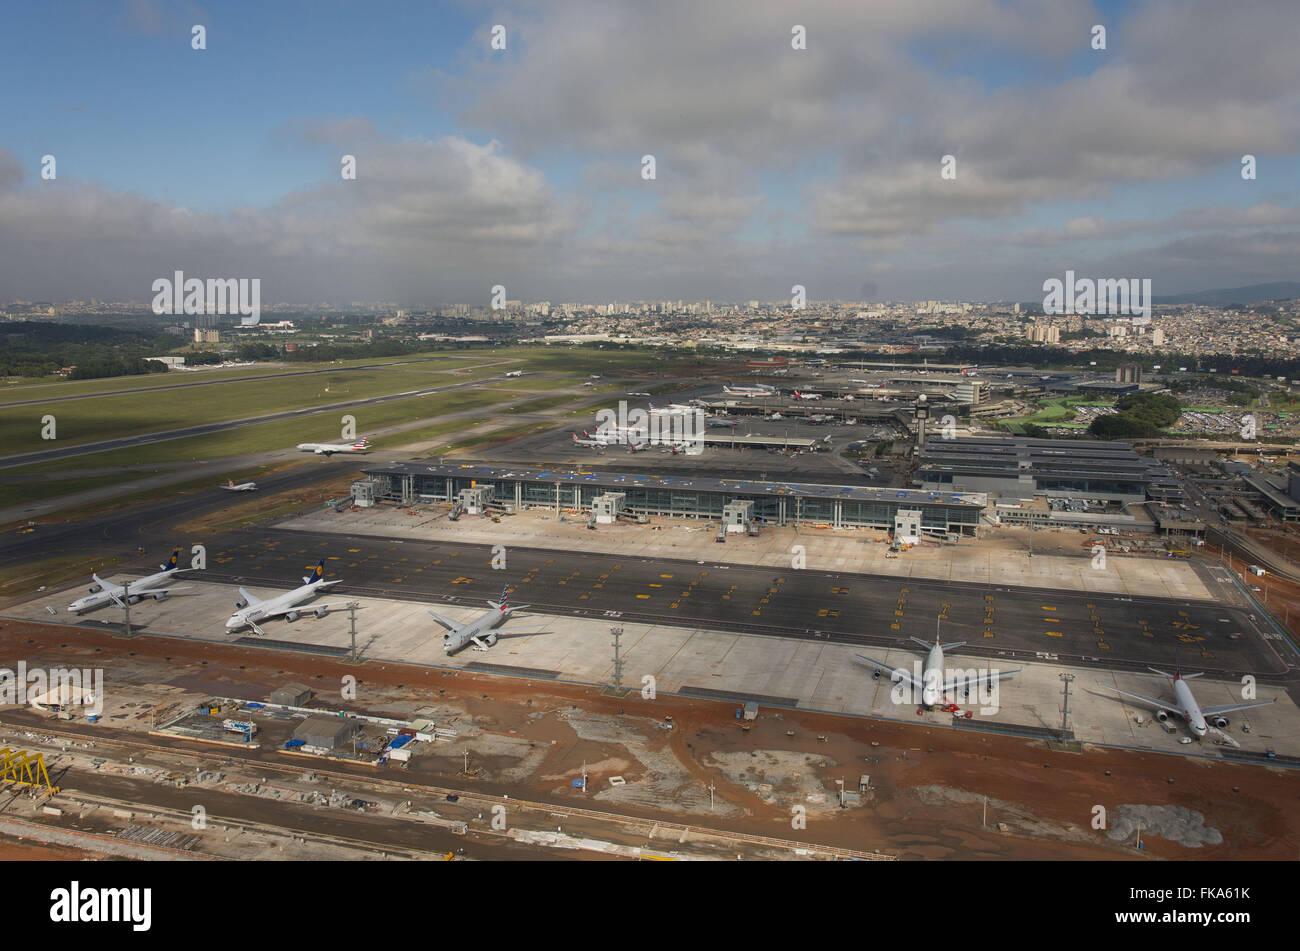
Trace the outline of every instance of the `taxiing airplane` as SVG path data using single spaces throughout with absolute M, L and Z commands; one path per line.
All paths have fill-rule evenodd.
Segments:
M 505 373 L 505 377 L 509 378 L 514 377 L 521 377 L 523 371 L 521 370 L 508 371 L 510 372 Z
M 729 395 L 759 397 L 776 395 L 774 387 L 764 384 L 734 384 L 727 380 L 723 387 L 723 392 Z
M 854 657 L 877 669 L 876 677 L 881 672 L 889 674 L 893 681 L 906 683 L 915 693 L 920 695 L 923 707 L 930 708 L 941 702 L 946 694 L 960 688 L 968 690 L 975 682 L 954 676 L 945 678 L 944 654 L 936 624 L 936 642 L 932 645 L 914 636 L 909 639 L 928 649 L 920 680 L 904 668 L 891 666 L 856 653 Z M 1019 672 L 1020 668 L 999 672 L 995 676 L 986 671 L 985 677 L 1000 680 Z M 950 643 L 949 649 L 964 646 L 965 641 Z
M 485 651 L 497 643 L 500 637 L 530 636 L 544 632 L 512 632 L 499 634 L 492 631 L 509 618 L 512 612 L 525 609 L 526 605 L 510 606 L 508 602 L 508 584 L 503 589 L 499 602 L 488 602 L 490 610 L 467 624 L 461 624 L 431 610 L 427 611 L 435 621 L 447 629 L 443 636 L 444 654 L 451 655 L 471 645 L 474 650 Z
M 369 438 L 363 436 L 358 442 L 351 444 L 308 443 L 298 444 L 296 448 L 300 451 L 311 452 L 328 456 L 337 453 L 349 453 L 362 452 L 369 449 Z
M 236 602 L 236 610 L 225 624 L 227 632 L 234 632 L 248 626 L 258 635 L 266 635 L 258 623 L 283 616 L 289 623 L 297 620 L 303 612 L 298 609 L 303 603 L 312 599 L 319 592 L 341 583 L 341 579 L 323 582 L 324 562 L 323 558 L 310 576 L 303 576 L 304 585 L 266 600 L 259 599 L 242 588 L 238 588 L 240 600 Z M 308 610 L 318 618 L 323 618 L 330 608 L 344 606 L 354 602 L 341 602 L 336 604 L 329 603 L 314 605 Z
M 1244 702 L 1204 707 L 1200 707 L 1187 683 L 1188 680 L 1203 676 L 1203 672 L 1194 674 L 1182 675 L 1180 662 L 1176 660 L 1175 674 L 1171 674 L 1149 667 L 1151 671 L 1171 681 L 1174 698 L 1172 703 L 1127 692 L 1101 683 L 1097 685 L 1134 700 L 1141 701 L 1154 710 L 1157 720 L 1163 723 L 1172 715 L 1180 716 L 1187 724 L 1191 732 L 1200 740 L 1210 732 L 1236 746 L 1236 742 L 1221 731 L 1231 723 L 1224 714 L 1238 710 L 1269 705 L 1277 700 Z
M 89 590 L 89 594 L 78 599 L 69 605 L 68 612 L 79 615 L 111 603 L 124 608 L 126 603 L 135 604 L 147 597 L 161 602 L 170 591 L 179 590 L 187 586 L 157 588 L 153 587 L 169 579 L 178 571 L 187 571 L 192 569 L 178 567 L 181 549 L 177 548 L 173 552 L 167 564 L 159 566 L 160 571 L 123 585 L 109 583 L 92 573 L 94 584 Z M 128 586 L 130 594 L 123 600 Z
M 722 418 L 710 418 L 706 420 L 706 426 L 712 428 L 730 428 L 735 427 L 739 424 L 737 420 Z
M 824 395 L 817 393 L 802 393 L 796 389 L 793 392 L 795 398 L 801 400 L 822 400 Z
M 249 482 L 238 484 L 233 483 L 232 479 L 228 478 L 226 485 L 219 487 L 231 491 L 255 491 L 257 487 L 255 482 Z

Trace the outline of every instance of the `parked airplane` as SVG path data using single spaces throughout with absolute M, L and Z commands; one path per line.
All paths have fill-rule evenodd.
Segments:
M 759 397 L 776 395 L 774 387 L 764 384 L 734 384 L 729 381 L 724 383 L 723 392 L 729 395 Z
M 944 655 L 940 640 L 938 628 L 936 623 L 936 642 L 932 645 L 914 636 L 909 639 L 929 649 L 920 680 L 905 669 L 888 665 L 856 653 L 854 657 L 876 668 L 873 678 L 878 677 L 881 672 L 889 674 L 892 681 L 906 683 L 922 700 L 922 705 L 927 708 L 932 707 L 941 702 L 945 695 L 959 688 L 968 689 L 975 684 L 967 679 L 959 679 L 955 676 L 945 678 Z M 1019 672 L 1020 668 L 999 672 L 995 676 L 997 681 Z M 965 641 L 950 643 L 949 649 L 964 646 Z M 985 677 L 994 677 L 991 672 L 986 672 Z
M 446 654 L 451 655 L 473 644 L 473 650 L 485 651 L 497 643 L 500 637 L 530 636 L 544 632 L 524 632 L 494 633 L 493 629 L 508 619 L 512 612 L 525 609 L 526 605 L 510 606 L 508 602 L 508 584 L 503 589 L 499 602 L 488 602 L 490 610 L 467 624 L 460 624 L 429 609 L 428 613 L 448 631 L 443 636 L 443 647 Z
M 710 418 L 706 420 L 706 426 L 714 428 L 730 428 L 735 427 L 739 424 L 737 420 L 721 418 Z
M 520 368 L 520 370 L 516 370 L 505 373 L 505 377 L 509 378 L 512 377 L 521 377 L 523 372 Z
M 1200 707 L 1187 684 L 1188 680 L 1203 676 L 1203 672 L 1182 676 L 1180 662 L 1176 661 L 1176 670 L 1172 675 L 1151 667 L 1147 669 L 1171 680 L 1174 697 L 1173 704 L 1124 691 L 1102 684 L 1097 685 L 1126 697 L 1143 702 L 1154 710 L 1157 720 L 1164 723 L 1171 714 L 1181 717 L 1187 724 L 1190 730 L 1198 739 L 1211 732 L 1235 745 L 1235 741 L 1221 732 L 1230 722 L 1224 714 L 1238 710 L 1269 705 L 1276 702 L 1276 698 L 1268 701 L 1253 701 L 1204 707 Z
M 648 398 L 652 395 L 647 392 L 629 392 L 628 396 L 637 397 L 641 397 Z
M 694 408 L 688 405 L 671 403 L 665 407 L 655 407 L 651 401 L 649 404 L 649 413 L 653 416 L 665 416 L 682 415 L 694 412 Z
M 255 482 L 249 482 L 238 484 L 233 483 L 232 479 L 228 478 L 227 484 L 219 487 L 232 491 L 255 491 L 257 487 Z
M 312 599 L 319 592 L 341 583 L 341 579 L 323 582 L 324 562 L 323 558 L 310 576 L 303 576 L 304 585 L 266 600 L 259 599 L 242 588 L 238 588 L 240 600 L 236 602 L 236 610 L 225 624 L 227 632 L 234 632 L 248 625 L 259 636 L 266 633 L 257 623 L 283 616 L 289 622 L 295 621 L 304 613 L 298 609 L 303 603 Z M 353 602 L 341 602 L 336 604 L 325 603 L 312 606 L 309 611 L 319 618 L 324 617 L 331 607 L 343 606 Z
M 796 389 L 793 392 L 795 398 L 801 400 L 819 400 L 823 399 L 822 394 L 814 393 L 802 393 Z
M 312 452 L 329 456 L 335 453 L 346 453 L 363 452 L 369 448 L 369 438 L 363 436 L 358 442 L 351 444 L 308 443 L 298 444 L 296 448 L 300 451 Z
M 68 606 L 68 612 L 79 615 L 111 603 L 125 608 L 123 596 L 129 586 L 129 595 L 126 599 L 132 605 L 148 597 L 160 602 L 170 591 L 179 590 L 187 586 L 158 588 L 153 586 L 166 581 L 179 571 L 192 570 L 179 568 L 178 564 L 181 550 L 177 548 L 173 551 L 168 563 L 159 566 L 160 571 L 123 585 L 112 584 L 91 573 L 94 584 L 89 590 L 89 594 L 78 599 Z
M 593 436 L 584 432 L 582 439 L 575 433 L 571 434 L 575 444 L 589 448 L 597 448 L 602 449 L 609 445 L 612 440 L 606 440 L 597 436 Z

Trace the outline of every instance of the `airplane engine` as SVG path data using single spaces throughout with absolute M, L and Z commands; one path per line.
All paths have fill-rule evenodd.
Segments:
M 237 610 L 242 610 L 248 606 L 248 602 L 244 600 L 240 599 L 235 602 L 235 606 Z
M 297 620 L 300 615 L 298 611 L 289 611 L 285 616 L 285 620 L 291 623 Z
M 497 634 L 488 634 L 483 640 L 489 647 L 495 645 L 499 639 Z
M 142 597 L 138 595 L 130 595 L 127 600 L 129 604 L 133 605 L 139 603 Z
M 325 617 L 329 609 L 325 607 L 318 607 L 313 610 L 315 617 L 319 619 Z
M 1220 715 L 1212 718 L 1211 723 L 1216 727 L 1220 729 L 1228 728 L 1230 722 L 1228 718 Z
M 89 587 L 89 593 L 92 594 L 98 593 L 103 590 L 101 585 L 96 584 Z
M 1167 721 L 1169 717 L 1168 711 L 1162 710 L 1158 710 L 1155 715 L 1158 721 L 1163 722 Z
M 152 595 L 153 599 L 157 602 L 164 600 L 167 596 L 166 592 L 161 592 L 156 594 Z

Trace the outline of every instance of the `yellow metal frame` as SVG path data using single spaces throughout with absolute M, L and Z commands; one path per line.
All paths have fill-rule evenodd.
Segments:
M 42 753 L 33 754 L 22 750 L 13 750 L 3 747 L 0 751 L 0 770 L 0 782 L 45 789 L 46 796 L 53 796 L 59 791 L 59 787 L 55 787 L 51 784 Z

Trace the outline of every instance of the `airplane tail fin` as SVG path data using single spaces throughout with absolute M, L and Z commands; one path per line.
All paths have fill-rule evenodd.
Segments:
M 303 580 L 305 585 L 315 584 L 320 582 L 323 578 L 324 566 L 324 559 L 321 559 L 311 575 L 304 576 Z
M 1148 669 L 1157 674 L 1171 680 L 1179 679 L 1178 673 L 1172 674 L 1149 666 Z
M 233 488 L 235 487 L 232 478 L 228 478 L 228 486 L 229 488 Z
M 159 566 L 162 571 L 174 571 L 178 566 L 181 549 L 176 547 L 173 551 L 167 563 Z
M 932 649 L 935 645 L 913 636 L 909 639 L 919 644 L 927 649 Z

